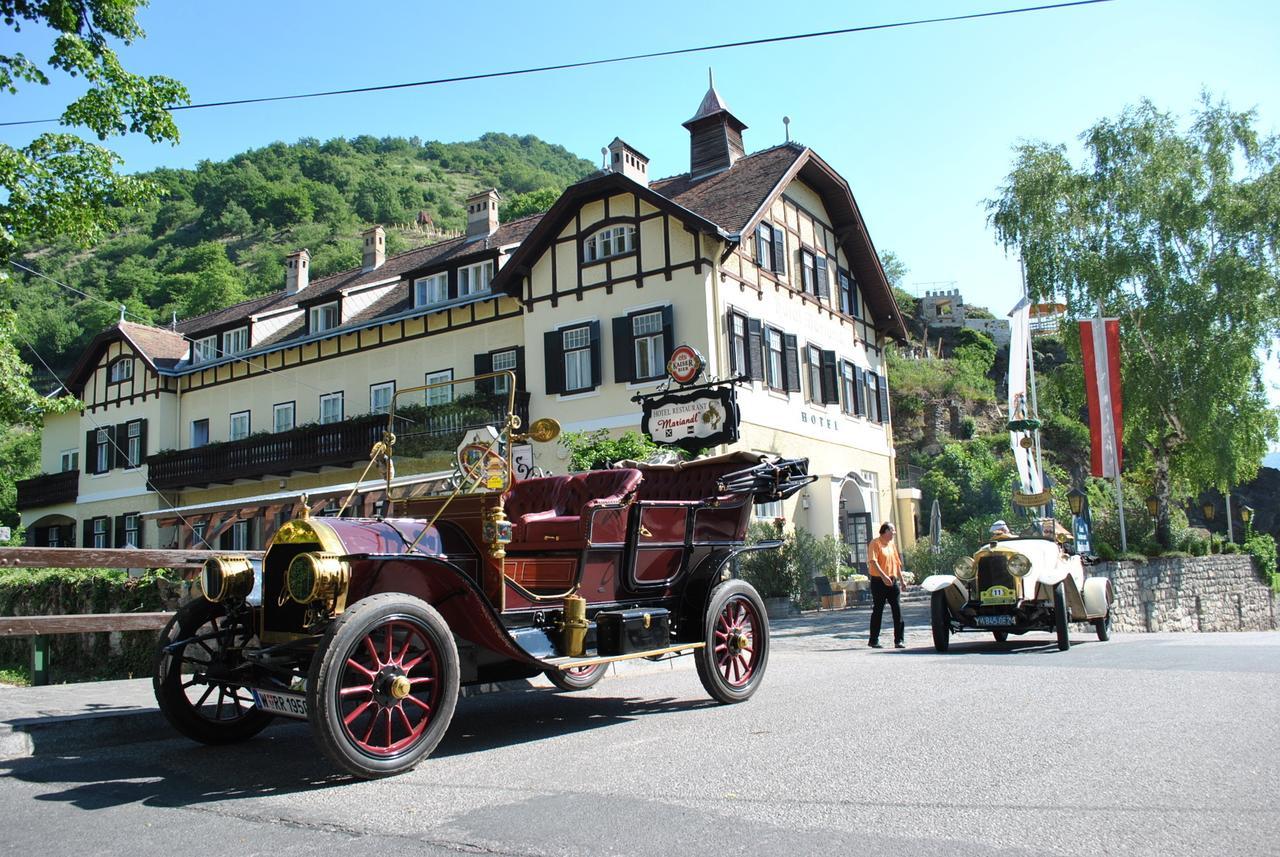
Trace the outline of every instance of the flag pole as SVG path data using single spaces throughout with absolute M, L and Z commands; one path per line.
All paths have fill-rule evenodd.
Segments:
M 1124 506 L 1123 486 L 1119 461 L 1119 450 L 1123 439 L 1116 437 L 1112 450 L 1112 465 L 1114 474 L 1115 490 L 1117 500 L 1118 520 L 1120 532 L 1121 552 L 1127 554 L 1127 535 Z M 1102 338 L 1103 348 L 1103 354 L 1095 356 L 1095 361 L 1105 361 L 1108 357 L 1106 350 L 1105 322 L 1102 302 L 1099 297 L 1097 304 L 1098 317 L 1096 323 L 1105 332 Z M 1109 419 L 1110 415 L 1099 415 L 1104 419 Z
M 1026 358 L 1029 374 L 1029 386 L 1031 409 L 1031 419 L 1038 420 L 1038 405 L 1034 359 L 1034 349 L 1032 345 L 1032 333 L 1028 324 L 1026 343 Z M 1033 434 L 1036 458 L 1036 468 L 1041 480 L 1040 489 L 1044 489 L 1045 473 L 1042 460 L 1040 429 L 1034 429 Z M 1024 259 L 1019 257 L 1024 299 L 1029 300 Z M 1042 515 L 1047 509 L 1041 508 Z

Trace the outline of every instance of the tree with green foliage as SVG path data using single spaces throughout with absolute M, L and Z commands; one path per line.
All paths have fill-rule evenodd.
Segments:
M 86 81 L 88 89 L 66 107 L 58 121 L 66 127 L 83 126 L 100 140 L 128 133 L 143 133 L 154 142 L 178 140 L 178 130 L 168 109 L 188 101 L 188 93 L 179 82 L 159 75 L 141 76 L 125 71 L 111 44 L 113 39 L 126 46 L 145 34 L 134 18 L 139 0 L 0 0 L 0 14 L 14 32 L 31 25 L 48 27 L 54 35 L 51 56 L 43 66 L 20 53 L 0 54 L 0 90 L 16 94 L 20 83 L 49 85 L 49 72 L 58 71 Z M 122 206 L 136 205 L 156 195 L 156 186 L 140 178 L 116 173 L 122 159 L 109 150 L 70 133 L 42 133 L 23 148 L 0 143 L 0 266 L 6 263 L 20 245 L 66 236 L 86 245 L 112 229 Z
M 1270 349 L 1280 330 L 1280 143 L 1257 134 L 1254 112 L 1236 112 L 1204 95 L 1189 127 L 1181 131 L 1173 118 L 1146 101 L 1113 119 L 1103 119 L 1082 135 L 1087 160 L 1078 168 L 1069 161 L 1065 145 L 1020 144 L 1013 170 L 989 210 L 998 238 L 1022 254 L 1033 299 L 1065 298 L 1072 315 L 1094 315 L 1098 307 L 1120 320 L 1127 463 L 1150 465 L 1154 495 L 1158 498 L 1157 537 L 1164 548 L 1170 545 L 1170 502 L 1210 485 L 1223 490 L 1252 478 L 1280 426 L 1263 385 L 1259 352 Z
M 560 197 L 561 191 L 553 187 L 546 187 L 526 193 L 515 194 L 501 206 L 501 218 L 504 222 L 547 211 L 556 201 Z
M 904 289 L 904 282 L 909 269 L 896 253 L 890 250 L 880 251 L 880 263 L 889 284 L 893 292 L 900 311 L 905 318 L 912 318 L 916 313 L 918 301 Z

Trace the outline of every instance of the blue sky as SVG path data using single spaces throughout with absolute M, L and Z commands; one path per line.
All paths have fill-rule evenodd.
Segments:
M 186 167 L 279 140 L 371 134 L 465 141 L 490 130 L 536 134 L 593 161 L 616 134 L 650 156 L 654 177 L 687 170 L 688 138 L 680 123 L 692 115 L 705 89 L 709 64 L 725 101 L 744 123 L 748 151 L 783 141 L 782 115 L 790 116 L 792 137 L 814 148 L 848 178 L 877 247 L 895 251 L 909 267 L 909 290 L 956 286 L 968 301 L 1005 313 L 1020 296 L 1017 264 L 996 245 L 983 210 L 1011 166 L 1011 147 L 1021 139 L 1071 142 L 1091 123 L 1145 97 L 1180 115 L 1195 106 L 1202 88 L 1240 108 L 1257 108 L 1260 129 L 1280 132 L 1280 3 L 1240 0 L 1118 0 L 1112 3 L 998 18 L 867 33 L 439 87 L 178 113 L 182 143 L 156 146 L 141 138 L 113 141 L 131 171 L 160 166 Z M 223 1 L 209 6 L 158 1 L 139 15 L 149 37 L 121 51 L 128 69 L 177 77 L 202 101 L 399 82 L 818 30 L 1017 7 L 1011 0 L 866 0 L 862 2 L 567 2 L 466 4 Z M 54 117 L 76 89 L 64 79 L 4 99 L 10 119 Z M 42 57 L 48 43 L 37 30 L 26 30 L 7 45 Z M 0 140 L 22 144 L 42 127 L 0 129 Z

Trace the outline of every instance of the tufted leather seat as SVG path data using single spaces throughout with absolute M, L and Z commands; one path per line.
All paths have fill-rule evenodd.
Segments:
M 720 456 L 683 462 L 673 465 L 637 465 L 644 477 L 637 493 L 637 499 L 641 501 L 671 501 L 690 502 L 714 499 L 726 499 L 718 493 L 717 479 L 724 475 L 760 462 L 761 456 L 743 452 L 735 452 Z
M 592 510 L 598 507 L 623 503 L 641 483 L 643 478 L 640 470 L 629 468 L 526 480 L 516 483 L 506 497 L 506 513 L 513 524 L 513 548 L 546 548 L 550 542 L 562 547 L 577 546 L 585 542 Z

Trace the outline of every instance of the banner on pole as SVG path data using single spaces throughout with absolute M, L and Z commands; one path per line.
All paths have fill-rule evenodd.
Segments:
M 1010 441 L 1019 476 L 1021 491 L 1024 495 L 1038 495 L 1043 489 L 1042 477 L 1036 465 L 1033 437 L 1034 430 L 1020 429 L 1014 430 L 1015 424 L 1026 424 L 1034 419 L 1028 394 L 1028 369 L 1030 361 L 1030 325 L 1029 320 L 1030 302 L 1025 296 L 1009 314 L 1011 336 L 1009 348 L 1008 391 L 1008 419 L 1010 423 Z
M 1081 345 L 1091 440 L 1091 472 L 1095 477 L 1116 478 L 1122 470 L 1122 405 L 1118 319 L 1095 319 L 1080 321 Z

